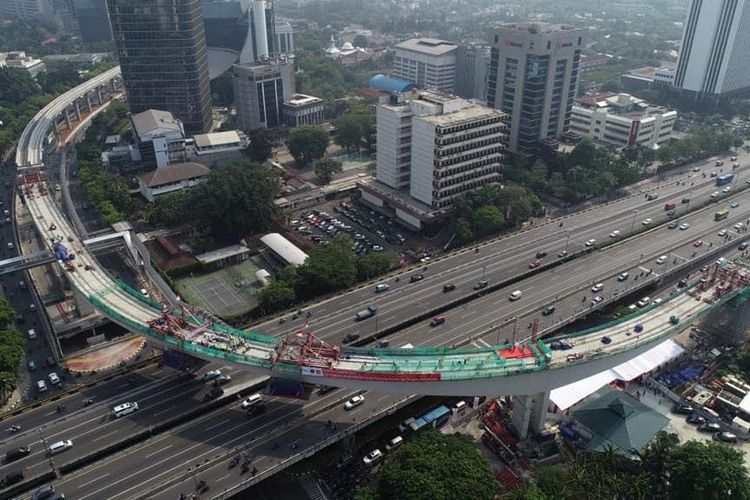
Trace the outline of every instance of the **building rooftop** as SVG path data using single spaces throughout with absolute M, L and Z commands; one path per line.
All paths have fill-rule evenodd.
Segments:
M 285 102 L 285 105 L 294 106 L 302 106 L 307 105 L 313 103 L 322 102 L 322 99 L 318 97 L 302 94 L 293 94 L 291 98 L 288 102 Z
M 235 244 L 211 251 L 195 256 L 197 260 L 205 264 L 208 264 L 226 259 L 232 257 L 249 253 L 249 248 L 242 244 Z
M 641 117 L 645 115 L 652 115 L 665 113 L 671 111 L 664 107 L 652 105 L 644 100 L 625 93 L 618 93 L 607 92 L 598 94 L 579 97 L 575 101 L 576 105 L 588 108 L 593 108 L 605 110 L 609 113 L 621 116 L 635 118 Z
M 187 162 L 185 163 L 179 163 L 159 168 L 151 172 L 141 175 L 140 178 L 148 187 L 153 188 L 182 181 L 185 180 L 208 176 L 210 172 L 208 168 L 201 164 L 196 162 Z
M 139 136 L 144 136 L 157 129 L 166 129 L 182 133 L 182 127 L 180 121 L 176 119 L 170 112 L 150 109 L 143 112 L 131 115 L 131 119 L 135 132 Z
M 308 257 L 308 255 L 290 241 L 280 234 L 278 233 L 268 233 L 261 238 L 261 242 L 269 248 L 290 265 L 297 266 L 303 264 Z
M 595 434 L 585 448 L 591 451 L 602 451 L 610 446 L 623 454 L 630 455 L 633 450 L 640 451 L 663 429 L 669 424 L 669 419 L 641 403 L 629 395 L 608 388 L 599 391 L 583 402 L 572 412 L 573 418 L 591 430 Z
M 395 48 L 429 55 L 440 56 L 448 54 L 457 49 L 457 44 L 447 41 L 429 38 L 414 38 L 412 39 L 406 40 L 395 45 Z
M 568 31 L 581 31 L 583 29 L 570 25 L 540 22 L 519 22 L 515 23 L 502 24 L 502 28 L 520 31 L 526 31 L 532 34 L 550 33 Z
M 458 124 L 472 122 L 478 119 L 496 116 L 503 116 L 503 112 L 499 110 L 476 105 L 472 105 L 449 113 L 438 115 L 432 115 L 416 117 L 414 118 L 441 126 L 458 125 Z
M 235 144 L 240 143 L 242 139 L 236 130 L 232 130 L 230 131 L 218 132 L 206 134 L 201 134 L 193 136 L 195 144 L 198 148 L 215 147 Z

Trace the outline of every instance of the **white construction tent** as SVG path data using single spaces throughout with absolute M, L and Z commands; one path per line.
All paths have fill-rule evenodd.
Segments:
M 290 241 L 278 233 L 268 233 L 259 239 L 274 255 L 274 256 L 286 264 L 294 266 L 298 266 L 304 263 L 309 256 Z
M 667 340 L 636 357 L 613 368 L 555 389 L 550 392 L 550 400 L 562 411 L 566 410 L 596 391 L 615 380 L 630 381 L 683 353 L 684 349 L 671 340 Z

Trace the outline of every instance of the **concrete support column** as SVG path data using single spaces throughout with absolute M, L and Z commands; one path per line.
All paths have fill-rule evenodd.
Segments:
M 89 113 L 90 112 L 93 110 L 92 102 L 91 101 L 90 94 L 86 94 L 86 100 Z
M 102 88 L 101 87 L 97 87 L 96 91 L 97 99 L 98 97 L 97 105 L 101 106 L 103 102 Z
M 79 292 L 76 289 L 74 292 L 74 299 L 79 313 L 81 317 L 85 317 L 92 314 L 96 311 L 91 303 Z
M 68 108 L 66 108 L 63 113 L 68 130 L 72 128 L 71 120 L 70 122 L 69 112 Z
M 76 99 L 74 103 L 74 107 L 75 111 L 76 121 L 80 121 L 81 119 L 80 104 L 80 100 L 78 99 Z
M 512 405 L 511 420 L 521 439 L 525 439 L 529 433 L 536 434 L 544 430 L 546 419 L 550 393 L 547 391 L 543 393 L 528 395 L 514 395 L 512 398 Z

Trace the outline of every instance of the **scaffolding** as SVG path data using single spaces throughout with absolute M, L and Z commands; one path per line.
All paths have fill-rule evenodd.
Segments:
M 281 363 L 293 364 L 298 366 L 330 368 L 340 359 L 340 348 L 329 344 L 320 339 L 310 331 L 299 330 L 293 334 L 284 336 L 281 341 L 274 349 L 272 357 L 272 366 Z

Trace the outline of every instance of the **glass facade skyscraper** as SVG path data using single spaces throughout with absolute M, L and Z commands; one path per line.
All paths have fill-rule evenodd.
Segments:
M 107 0 L 109 17 L 131 111 L 136 113 L 151 109 L 168 111 L 182 121 L 187 134 L 207 133 L 211 124 L 211 109 L 207 53 L 204 28 L 201 12 L 202 0 Z

